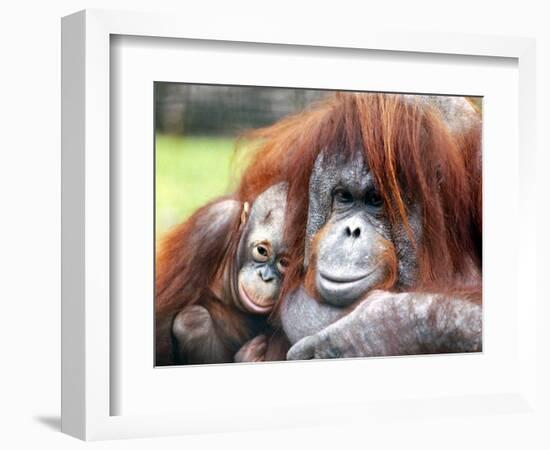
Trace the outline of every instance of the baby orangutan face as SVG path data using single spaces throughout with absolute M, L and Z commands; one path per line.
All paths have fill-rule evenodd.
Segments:
M 283 275 L 288 264 L 285 254 L 283 239 L 287 190 L 286 183 L 280 183 L 268 189 L 258 196 L 251 209 L 243 235 L 239 244 L 238 259 L 237 290 L 240 307 L 248 312 L 256 314 L 267 314 L 271 311 L 278 296 Z M 246 220 L 246 205 L 243 214 L 243 220 Z

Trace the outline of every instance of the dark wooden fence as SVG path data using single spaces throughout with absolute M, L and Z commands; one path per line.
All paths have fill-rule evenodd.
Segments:
M 162 133 L 196 135 L 235 135 L 248 129 L 268 125 L 287 115 L 301 110 L 311 103 L 322 98 L 330 93 L 329 91 L 259 87 L 204 85 L 175 83 L 155 83 L 155 109 L 156 131 Z

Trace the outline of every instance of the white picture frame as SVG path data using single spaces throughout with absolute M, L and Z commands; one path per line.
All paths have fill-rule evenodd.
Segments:
M 488 58 L 504 58 L 517 62 L 517 114 L 518 145 L 513 144 L 519 158 L 519 177 L 512 189 L 514 204 L 522 218 L 521 229 L 535 229 L 533 172 L 535 161 L 535 45 L 533 39 L 426 33 L 422 34 L 396 33 L 373 28 L 366 32 L 351 31 L 332 36 L 311 29 L 306 37 L 298 31 L 284 30 L 264 23 L 241 27 L 221 22 L 215 28 L 206 28 L 199 22 L 169 15 L 87 10 L 63 18 L 62 25 L 62 402 L 62 431 L 85 440 L 155 436 L 215 431 L 226 431 L 350 422 L 379 417 L 394 421 L 433 407 L 440 414 L 465 416 L 512 411 L 519 414 L 534 414 L 540 406 L 536 404 L 536 291 L 533 279 L 536 245 L 535 233 L 519 233 L 513 252 L 517 277 L 512 286 L 522 286 L 522 301 L 513 304 L 519 314 L 512 318 L 517 328 L 513 344 L 517 353 L 516 370 L 508 385 L 489 393 L 469 391 L 463 396 L 422 393 L 419 398 L 400 390 L 393 398 L 367 400 L 359 396 L 355 401 L 344 395 L 340 403 L 333 398 L 316 402 L 305 394 L 301 405 L 281 398 L 277 405 L 265 403 L 255 411 L 254 417 L 228 393 L 218 392 L 213 402 L 219 404 L 219 411 L 209 413 L 199 408 L 178 412 L 127 413 L 112 414 L 114 389 L 121 387 L 113 381 L 113 341 L 117 326 L 113 321 L 110 300 L 112 295 L 111 264 L 113 215 L 111 187 L 116 183 L 117 174 L 111 170 L 111 110 L 113 99 L 111 61 L 113 36 L 127 36 L 197 41 L 228 42 L 237 45 L 264 45 L 269 59 L 269 46 L 277 44 L 281 53 L 295 45 L 305 51 L 314 49 L 322 57 L 323 48 L 335 55 L 350 49 L 408 54 L 411 59 L 441 55 Z M 282 370 L 296 379 L 315 376 L 319 371 L 360 370 L 364 362 L 349 361 L 339 370 L 339 362 L 324 364 L 292 363 L 285 366 L 265 364 L 253 368 L 245 365 L 233 370 L 233 378 L 250 369 L 261 376 L 284 376 Z M 458 367 L 463 363 L 455 357 L 444 362 Z M 201 378 L 191 372 L 181 372 L 181 378 Z M 395 401 L 402 402 L 400 412 L 394 413 Z M 384 365 L 399 365 L 393 361 L 385 360 Z M 200 396 L 189 400 L 198 404 Z M 514 289 L 515 300 L 520 292 Z

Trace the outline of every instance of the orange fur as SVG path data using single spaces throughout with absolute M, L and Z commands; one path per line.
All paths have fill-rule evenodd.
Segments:
M 217 230 L 216 235 L 206 236 L 204 222 L 208 221 L 210 212 L 221 199 L 197 210 L 189 219 L 170 231 L 158 245 L 156 263 L 155 308 L 155 335 L 156 365 L 163 365 L 175 363 L 173 341 L 171 327 L 175 315 L 185 307 L 197 304 L 204 306 L 209 298 L 214 295 L 211 288 L 219 284 L 219 279 L 224 269 L 235 256 L 232 243 L 239 240 L 239 216 L 229 219 Z M 231 325 L 229 329 L 240 330 L 242 321 L 238 310 L 233 306 L 231 314 L 227 314 L 225 320 Z

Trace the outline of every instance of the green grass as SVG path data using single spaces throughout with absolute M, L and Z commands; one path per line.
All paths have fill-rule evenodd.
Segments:
M 156 234 L 159 238 L 165 231 L 189 217 L 196 209 L 214 198 L 228 193 L 230 186 L 230 168 L 234 149 L 235 141 L 230 138 L 185 137 L 156 135 Z

